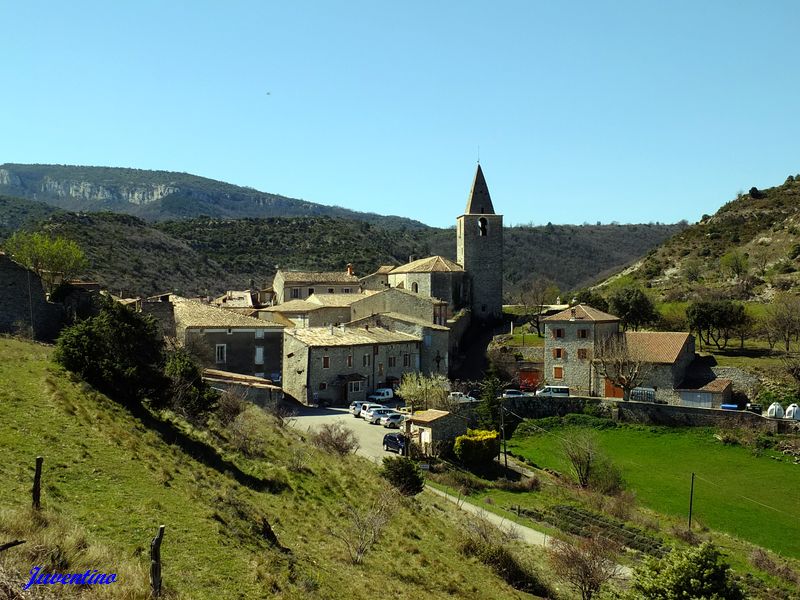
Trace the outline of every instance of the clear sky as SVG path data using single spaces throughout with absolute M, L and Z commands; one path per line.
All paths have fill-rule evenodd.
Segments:
M 115 166 L 182 171 L 320 203 L 411 217 L 436 226 L 449 226 L 463 209 L 479 155 L 497 211 L 506 214 L 506 223 L 672 222 L 712 213 L 742 190 L 777 185 L 800 169 L 800 1 L 483 1 L 215 1 L 186 0 L 74 1 L 0 0 L 0 161 Z

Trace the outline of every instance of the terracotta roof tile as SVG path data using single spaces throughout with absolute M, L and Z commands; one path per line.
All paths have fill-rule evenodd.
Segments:
M 413 415 L 409 419 L 411 423 L 420 424 L 428 424 L 451 414 L 447 411 L 432 409 L 427 409 L 429 410 L 422 411 Z
M 357 276 L 353 275 L 349 275 L 346 271 L 326 272 L 281 271 L 278 272 L 283 276 L 284 282 L 291 283 L 349 283 L 358 284 L 359 280 Z
M 465 270 L 460 265 L 442 256 L 433 256 L 414 261 L 394 268 L 391 272 L 392 274 L 411 273 L 446 272 L 462 272 Z
M 551 316 L 545 318 L 543 321 L 554 322 L 559 321 L 563 322 L 573 320 L 581 321 L 608 322 L 619 321 L 619 318 L 615 316 L 596 309 L 588 305 L 583 304 L 579 304 L 571 308 L 568 308 Z
M 421 341 L 418 336 L 397 332 L 392 332 L 378 327 L 368 328 L 326 327 L 314 327 L 310 328 L 300 328 L 285 332 L 308 346 L 322 346 L 326 347 L 341 346 L 368 345 L 386 343 L 396 343 L 417 342 Z
M 215 327 L 238 328 L 242 327 L 251 328 L 269 328 L 270 324 L 262 320 L 238 314 L 232 311 L 176 296 L 172 296 L 176 324 L 180 329 L 188 327 Z
M 684 332 L 630 332 L 625 332 L 625 339 L 630 353 L 646 362 L 658 364 L 673 364 L 678 358 L 687 341 L 692 336 Z

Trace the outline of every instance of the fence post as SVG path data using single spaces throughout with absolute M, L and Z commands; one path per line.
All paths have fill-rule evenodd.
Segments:
M 34 509 L 40 509 L 41 480 L 43 457 L 39 456 L 36 459 L 35 473 L 32 494 L 32 504 Z
M 151 564 L 150 567 L 150 575 L 151 593 L 152 597 L 156 598 L 160 596 L 162 584 L 161 571 L 161 561 L 160 548 L 164 534 L 165 526 L 161 525 L 158 532 L 151 542 L 150 553 Z

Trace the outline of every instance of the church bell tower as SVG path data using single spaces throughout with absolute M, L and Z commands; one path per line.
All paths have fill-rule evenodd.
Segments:
M 490 320 L 502 318 L 503 274 L 503 215 L 496 214 L 480 164 L 477 169 L 465 212 L 457 218 L 457 262 L 464 268 L 467 291 L 467 305 L 471 307 L 473 319 Z

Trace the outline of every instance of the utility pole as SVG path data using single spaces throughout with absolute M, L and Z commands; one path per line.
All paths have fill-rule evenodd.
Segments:
M 688 529 L 691 530 L 692 519 L 693 501 L 693 492 L 695 476 L 695 472 L 692 472 L 691 477 L 690 500 L 689 510 L 688 523 Z
M 504 460 L 505 468 L 508 469 L 507 454 L 506 440 L 504 424 L 504 409 L 501 397 L 500 402 L 500 410 L 501 428 L 501 432 L 503 447 Z

